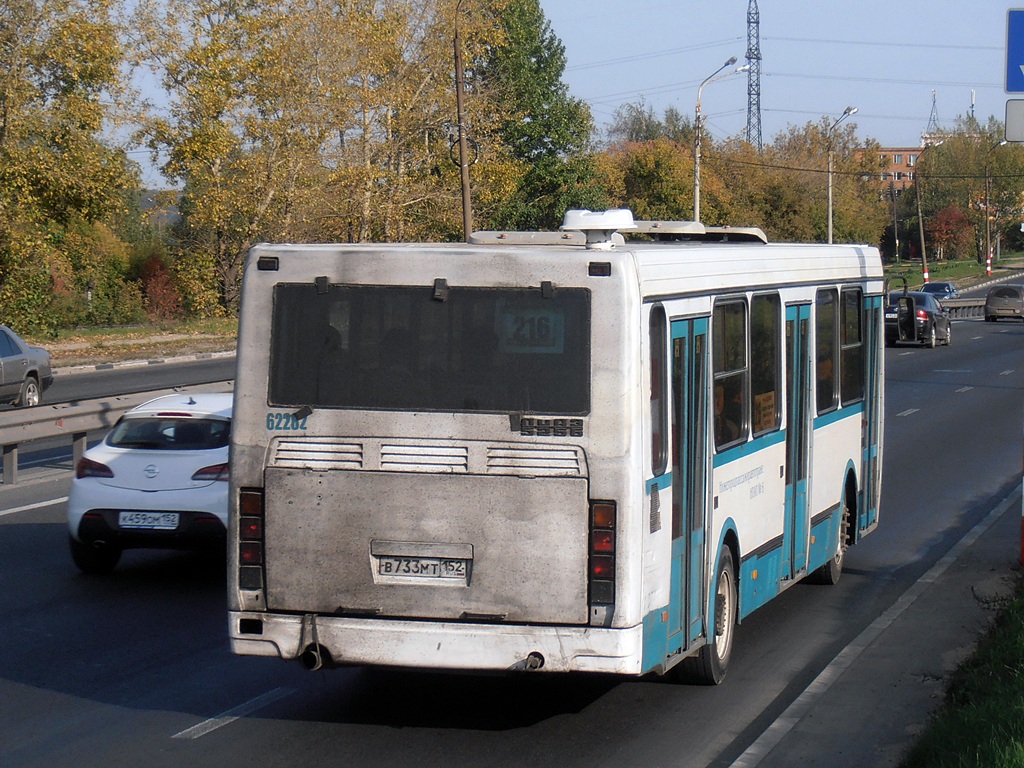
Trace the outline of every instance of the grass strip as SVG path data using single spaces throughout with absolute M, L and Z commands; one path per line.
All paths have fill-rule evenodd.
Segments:
M 960 665 L 951 677 L 942 707 L 902 764 L 903 768 L 1019 768 L 1024 767 L 1024 580 L 1019 578 L 1014 597 L 1000 612 L 972 655 Z

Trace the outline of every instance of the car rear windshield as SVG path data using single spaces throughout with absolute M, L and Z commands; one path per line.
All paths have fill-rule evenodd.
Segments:
M 1021 297 L 1022 293 L 1021 289 L 1009 287 L 1002 287 L 998 288 L 994 288 L 989 294 L 991 298 L 996 298 L 1017 299 Z
M 160 450 L 203 450 L 221 448 L 228 444 L 230 433 L 230 422 L 220 419 L 149 417 L 123 419 L 116 425 L 107 438 L 107 444 L 115 447 Z
M 433 286 L 374 286 L 283 284 L 275 286 L 268 399 L 272 405 L 420 411 L 582 414 L 590 412 L 590 292 L 581 288 L 447 288 L 439 296 Z

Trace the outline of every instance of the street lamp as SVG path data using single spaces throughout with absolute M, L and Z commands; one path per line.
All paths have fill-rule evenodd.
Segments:
M 986 154 L 985 201 L 986 248 L 986 272 L 989 277 L 992 273 L 991 221 L 990 212 L 990 202 L 991 186 L 990 163 L 991 154 L 993 150 L 1008 143 L 1005 138 L 989 148 Z
M 923 178 L 919 169 L 915 172 L 915 193 L 919 227 L 919 234 L 921 251 L 923 279 L 925 283 L 929 283 L 929 275 L 926 255 L 925 238 L 921 200 L 921 186 Z M 941 145 L 944 141 L 940 141 L 933 144 L 927 144 L 918 155 L 916 167 L 920 169 L 921 165 L 921 161 L 926 151 L 933 147 Z
M 724 70 L 736 64 L 737 58 L 733 56 L 713 73 L 702 81 L 698 89 L 696 105 L 695 131 L 694 168 L 694 212 L 693 217 L 695 222 L 700 222 L 700 172 L 701 150 L 702 119 L 701 112 L 701 96 L 703 88 L 710 83 L 733 75 L 748 71 L 750 65 L 744 65 L 724 74 L 719 74 Z
M 829 244 L 833 244 L 833 153 L 832 136 L 835 129 L 844 119 L 858 112 L 858 108 L 848 106 L 843 112 L 838 119 L 833 122 L 826 135 L 828 172 L 827 170 L 827 208 L 828 230 L 827 235 Z

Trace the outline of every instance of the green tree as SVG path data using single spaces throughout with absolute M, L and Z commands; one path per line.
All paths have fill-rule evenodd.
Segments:
M 694 123 L 674 106 L 667 107 L 662 118 L 658 118 L 654 113 L 653 109 L 641 102 L 625 104 L 616 109 L 612 122 L 607 131 L 608 140 L 612 143 L 649 141 L 665 137 L 682 145 L 692 145 L 695 140 Z
M 504 111 L 497 129 L 502 145 L 522 171 L 517 189 L 487 217 L 495 228 L 537 229 L 558 227 L 567 208 L 598 208 L 603 206 L 605 196 L 596 179 L 596 169 L 591 152 L 592 117 L 585 102 L 569 96 L 568 88 L 561 80 L 566 64 L 565 47 L 552 30 L 537 0 L 510 0 L 497 19 L 504 37 L 475 67 L 475 81 Z

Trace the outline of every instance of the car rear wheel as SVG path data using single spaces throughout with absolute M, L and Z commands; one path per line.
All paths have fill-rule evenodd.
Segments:
M 928 336 L 924 340 L 924 345 L 931 348 L 935 348 L 937 343 L 937 335 L 936 330 L 934 322 L 931 326 Z
M 950 346 L 951 342 L 952 324 L 948 322 L 946 333 L 944 340 L 944 346 Z
M 34 407 L 40 404 L 41 400 L 41 393 L 38 381 L 32 376 L 27 376 L 22 385 L 18 399 L 15 404 L 18 407 Z
M 98 543 L 90 544 L 78 541 L 73 536 L 69 536 L 69 542 L 72 559 L 77 567 L 84 573 L 92 575 L 104 575 L 110 573 L 116 566 L 121 555 L 121 549 L 114 545 Z

